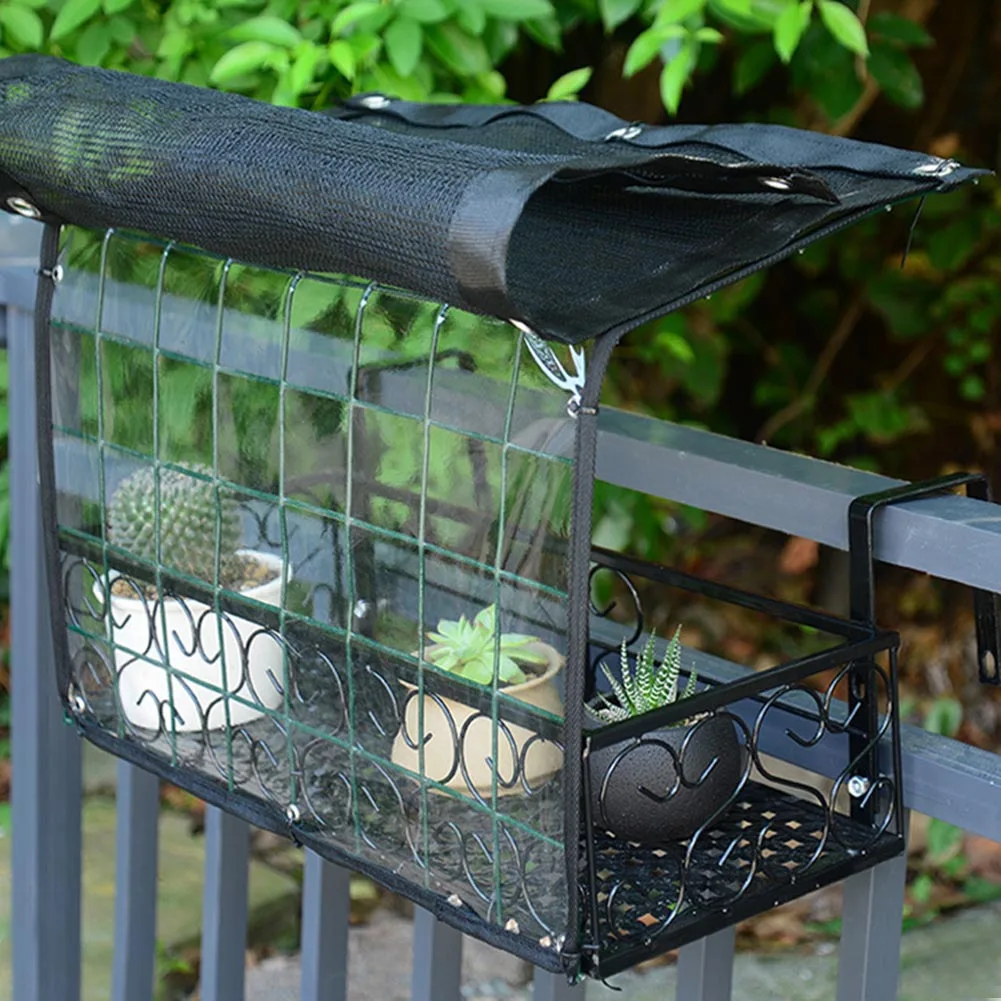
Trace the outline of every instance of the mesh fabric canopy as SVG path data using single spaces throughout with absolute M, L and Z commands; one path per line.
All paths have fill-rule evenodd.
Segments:
M 742 125 L 640 128 L 585 104 L 549 104 L 530 107 L 442 107 L 357 97 L 329 115 L 274 107 L 242 97 L 30 55 L 0 61 L 0 200 L 26 199 L 48 219 L 94 228 L 117 227 L 157 234 L 256 264 L 363 275 L 471 310 L 517 321 L 550 338 L 571 342 L 633 327 L 792 252 L 796 248 L 881 206 L 955 186 L 975 174 L 950 160 L 776 126 Z

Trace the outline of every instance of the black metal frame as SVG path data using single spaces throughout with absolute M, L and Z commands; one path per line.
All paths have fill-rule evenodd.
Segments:
M 857 499 L 849 511 L 852 576 L 851 618 L 846 620 L 591 547 L 591 516 L 600 387 L 615 338 L 600 337 L 591 356 L 587 381 L 571 409 L 576 418 L 573 506 L 570 542 L 566 715 L 562 726 L 531 708 L 505 707 L 504 722 L 532 728 L 541 738 L 562 744 L 565 757 L 561 776 L 567 925 L 563 933 L 539 920 L 545 935 L 498 924 L 469 905 L 426 872 L 379 864 L 376 851 L 363 857 L 324 838 L 322 826 L 267 794 L 267 781 L 257 774 L 261 795 L 199 771 L 121 726 L 113 733 L 91 701 L 66 643 L 67 613 L 73 614 L 63 557 L 78 567 L 98 554 L 86 538 L 57 532 L 48 339 L 57 240 L 52 226 L 46 236 L 36 315 L 41 472 L 60 693 L 77 728 L 93 742 L 262 827 L 287 835 L 334 862 L 353 867 L 421 904 L 449 923 L 549 970 L 603 977 L 897 855 L 904 849 L 899 722 L 896 696 L 898 636 L 875 626 L 873 516 L 878 507 L 967 485 L 973 495 L 987 499 L 983 478 L 953 477 Z M 839 637 L 841 644 L 726 683 L 707 678 L 709 687 L 683 702 L 628 720 L 601 726 L 586 726 L 583 704 L 594 695 L 598 666 L 612 649 L 594 636 L 593 622 L 607 611 L 590 606 L 590 580 L 595 567 L 728 603 Z M 750 764 L 731 799 L 685 843 L 650 847 L 625 845 L 596 828 L 591 779 L 591 754 L 624 741 L 641 743 L 657 730 L 705 714 L 731 719 L 760 773 L 761 721 L 767 711 L 789 719 L 786 736 L 806 748 L 835 737 L 847 764 L 828 797 L 813 793 L 814 803 L 750 780 Z M 821 847 L 785 844 L 789 878 L 768 870 L 765 841 L 777 832 L 769 802 L 789 821 L 810 824 Z M 642 869 L 655 896 L 641 930 L 624 933 L 608 915 L 631 893 L 628 872 Z M 978 593 L 976 603 L 982 679 L 998 666 L 998 627 L 993 595 Z M 247 607 L 157 568 L 158 582 L 181 599 L 208 600 L 221 612 L 247 615 Z M 514 883 L 531 921 L 536 918 L 530 848 L 518 854 Z M 435 677 L 435 689 L 442 696 L 460 696 L 489 713 L 489 701 L 461 681 Z M 870 785 L 852 801 L 848 816 L 835 810 L 835 799 L 849 772 Z M 329 627 L 297 622 L 298 634 L 320 651 L 336 641 Z M 758 817 L 757 840 L 743 845 L 732 825 L 739 809 Z M 245 733 L 253 772 L 270 753 L 266 741 Z M 378 682 L 391 693 L 390 683 L 412 676 L 413 665 L 400 660 Z M 383 770 L 405 822 L 410 795 Z M 252 617 L 272 633 L 281 628 L 279 615 L 261 608 Z M 476 829 L 447 818 L 443 822 L 482 848 Z M 750 878 L 733 885 L 728 863 L 750 865 Z M 834 688 L 843 681 L 849 686 L 847 708 L 835 706 Z M 730 890 L 714 898 L 709 880 L 731 878 Z M 824 671 L 835 671 L 835 679 L 818 690 L 809 683 Z M 633 645 L 643 637 L 643 613 L 638 605 Z M 143 567 L 124 561 L 116 569 L 142 577 Z M 476 876 L 464 858 L 466 880 L 476 893 Z M 805 738 L 790 727 L 796 722 L 815 728 Z M 886 715 L 878 715 L 880 684 L 886 697 Z M 806 786 L 786 782 L 787 790 L 812 795 Z M 378 676 L 370 664 L 343 667 Z M 301 758 L 294 774 L 306 779 Z
M 899 637 L 868 622 L 843 619 L 606 551 L 595 551 L 595 569 L 606 569 L 631 582 L 640 577 L 652 582 L 729 603 L 843 638 L 843 643 L 735 681 L 716 683 L 691 698 L 635 718 L 598 727 L 585 734 L 583 797 L 585 817 L 584 841 L 590 939 L 585 946 L 586 968 L 592 976 L 607 977 L 662 952 L 674 948 L 899 854 L 904 849 L 903 808 L 899 755 L 899 720 L 895 696 Z M 713 905 L 698 900 L 686 910 L 682 905 L 686 880 L 695 880 L 714 857 L 721 873 L 730 856 L 719 856 L 717 842 L 737 806 L 751 809 L 765 787 L 749 777 L 749 767 L 732 799 L 689 841 L 672 879 L 663 879 L 668 912 L 655 926 L 623 943 L 621 933 L 601 935 L 598 917 L 609 905 L 608 877 L 601 878 L 598 855 L 605 838 L 595 830 L 597 812 L 588 766 L 593 751 L 623 741 L 640 743 L 658 729 L 703 714 L 723 715 L 744 729 L 747 752 L 757 761 L 759 728 L 765 714 L 774 709 L 794 720 L 809 721 L 817 730 L 807 739 L 788 729 L 788 736 L 804 747 L 829 734 L 844 734 L 850 743 L 847 760 L 861 765 L 850 770 L 890 796 L 881 815 L 876 816 L 874 795 L 863 795 L 867 815 L 835 820 L 836 787 L 813 820 L 823 825 L 822 841 L 859 838 L 842 852 L 810 852 L 801 868 L 786 879 L 769 878 L 760 887 L 751 882 Z M 846 713 L 832 713 L 834 689 L 842 681 L 852 683 L 861 674 L 874 692 L 876 675 L 882 674 L 889 713 L 881 722 L 849 706 Z M 821 672 L 837 671 L 811 713 L 787 698 Z M 637 604 L 633 642 L 641 638 L 643 615 L 635 587 L 627 588 Z M 647 848 L 632 846 L 634 866 L 641 855 L 663 868 L 666 864 Z M 613 649 L 605 645 L 592 659 L 591 692 L 599 662 Z M 762 842 L 776 833 L 769 819 L 758 832 Z M 883 673 L 874 660 L 879 653 L 888 653 L 889 669 Z M 729 853 L 744 833 L 727 832 Z M 804 817 L 819 807 L 798 800 Z M 785 793 L 763 793 L 775 804 Z M 885 740 L 887 754 L 878 755 L 878 745 Z M 754 702 L 762 707 L 755 712 L 746 707 Z M 788 858 L 786 864 L 798 869 L 800 864 Z M 760 843 L 752 854 L 757 865 Z M 871 560 L 871 548 L 860 555 Z

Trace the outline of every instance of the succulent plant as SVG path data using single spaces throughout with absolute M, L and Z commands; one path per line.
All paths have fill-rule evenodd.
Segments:
M 654 654 L 655 634 L 651 633 L 645 646 L 637 658 L 635 671 L 631 670 L 625 639 L 620 650 L 621 681 L 617 679 L 603 662 L 602 670 L 610 685 L 616 701 L 612 701 L 600 692 L 597 696 L 598 706 L 587 706 L 588 711 L 597 719 L 606 723 L 617 722 L 673 703 L 678 700 L 678 685 L 680 674 L 680 626 L 669 643 L 660 667 L 656 667 Z M 697 681 L 696 673 L 692 671 L 680 698 L 685 699 L 694 694 Z M 675 725 L 685 725 L 686 720 Z
M 224 584 L 236 573 L 237 555 L 241 534 L 241 522 L 238 507 L 234 498 L 221 492 L 218 499 L 210 467 L 196 465 L 183 472 L 162 467 L 159 472 L 159 522 L 157 526 L 156 471 L 148 466 L 138 470 L 121 483 L 110 502 L 108 516 L 109 542 L 125 550 L 133 557 L 153 562 L 158 561 L 190 576 L 209 583 L 215 581 L 216 563 L 217 522 L 219 526 L 219 580 Z M 160 549 L 158 555 L 156 540 L 157 527 L 160 535 Z
M 484 685 L 489 685 L 493 681 L 497 630 L 495 604 L 480 610 L 471 623 L 464 615 L 457 620 L 440 620 L 436 632 L 428 632 L 428 638 L 436 645 L 426 652 L 426 659 L 439 668 Z M 499 681 L 505 685 L 517 685 L 525 682 L 528 678 L 519 665 L 544 666 L 548 659 L 531 646 L 539 642 L 538 637 L 514 633 L 501 633 L 500 638 Z

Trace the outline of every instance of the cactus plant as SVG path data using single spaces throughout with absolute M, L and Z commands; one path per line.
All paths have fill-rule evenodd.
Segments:
M 651 633 L 645 646 L 638 657 L 635 672 L 630 669 L 627 647 L 624 639 L 620 652 L 621 683 L 604 664 L 600 665 L 612 689 L 616 703 L 599 693 L 597 697 L 599 706 L 586 706 L 591 715 L 605 723 L 617 722 L 673 703 L 678 700 L 678 684 L 680 673 L 680 626 L 666 649 L 660 668 L 656 668 L 654 653 L 655 634 Z M 694 694 L 697 678 L 693 670 L 680 697 L 684 699 Z M 685 720 L 675 725 L 687 725 L 691 720 Z
M 219 580 L 225 587 L 240 577 L 240 560 L 237 554 L 241 536 L 240 514 L 234 497 L 216 491 L 211 468 L 196 464 L 184 472 L 163 468 L 159 470 L 159 497 L 156 490 L 156 471 L 149 467 L 142 468 L 123 481 L 110 502 L 108 514 L 108 541 L 125 550 L 134 558 L 162 563 L 199 580 L 213 583 L 216 577 L 217 525 L 219 548 Z M 161 546 L 157 551 L 157 530 Z

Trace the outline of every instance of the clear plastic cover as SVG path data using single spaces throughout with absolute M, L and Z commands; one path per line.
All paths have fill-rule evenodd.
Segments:
M 103 729 L 169 763 L 217 780 L 220 795 L 242 791 L 278 807 L 291 824 L 372 865 L 461 900 L 487 920 L 537 938 L 557 937 L 567 924 L 561 740 L 572 437 L 565 395 L 547 382 L 514 327 L 350 280 L 264 270 L 123 234 L 69 230 L 65 234 L 52 320 L 55 460 L 59 527 L 74 691 Z

